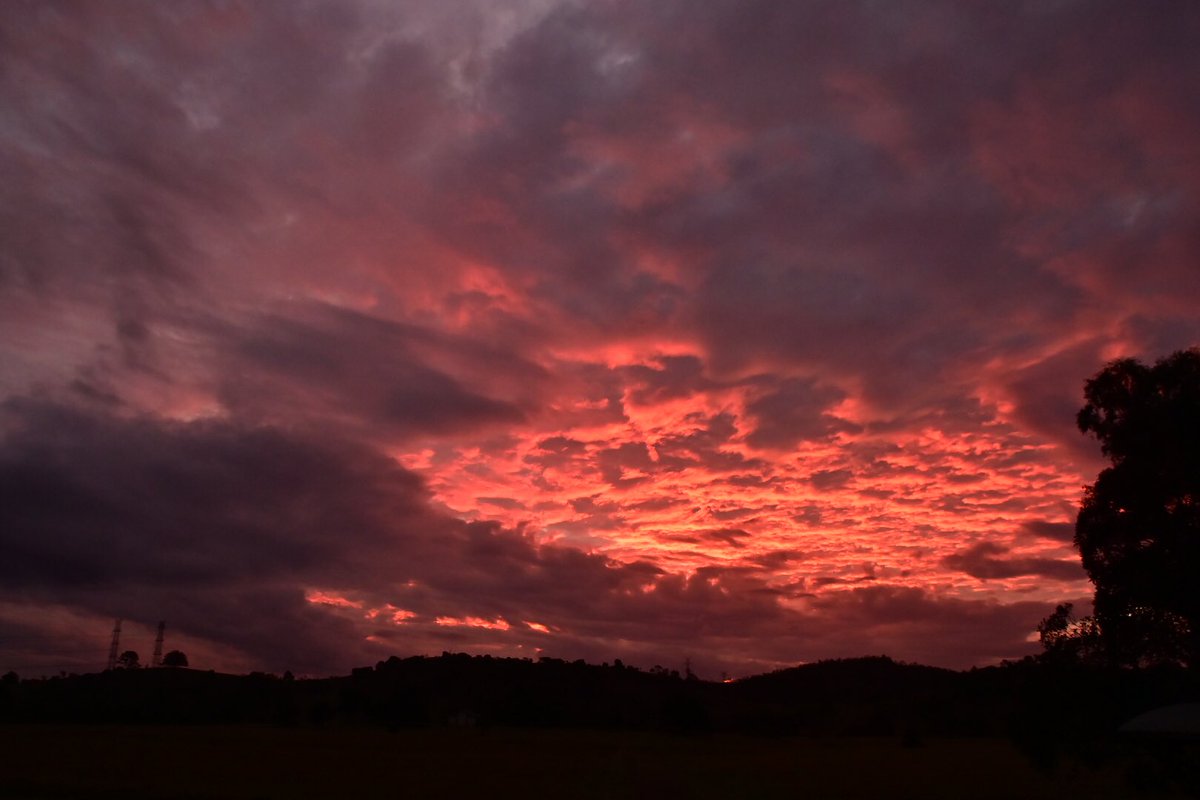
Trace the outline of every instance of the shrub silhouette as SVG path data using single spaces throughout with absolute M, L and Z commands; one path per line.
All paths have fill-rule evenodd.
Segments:
M 172 650 L 164 655 L 162 661 L 162 666 L 167 667 L 187 667 L 189 663 L 186 654 L 178 650 Z

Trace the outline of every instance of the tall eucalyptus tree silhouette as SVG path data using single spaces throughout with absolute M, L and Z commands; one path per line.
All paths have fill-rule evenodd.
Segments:
M 1094 610 L 1106 659 L 1115 664 L 1133 665 L 1171 661 L 1196 665 L 1200 658 L 1200 349 L 1181 350 L 1149 367 L 1131 358 L 1111 362 L 1085 384 L 1086 403 L 1076 418 L 1081 431 L 1095 436 L 1111 463 L 1087 489 L 1076 521 L 1075 542 L 1095 589 Z

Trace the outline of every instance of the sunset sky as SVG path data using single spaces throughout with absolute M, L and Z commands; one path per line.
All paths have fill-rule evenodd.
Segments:
M 167 644 L 206 669 L 334 674 L 388 657 L 454 651 L 693 667 L 703 677 L 752 674 L 816 659 L 871 654 L 963 669 L 1035 652 L 1034 626 L 1062 600 L 1086 604 L 1091 591 L 1070 540 L 1081 489 L 1103 465 L 1097 445 L 1074 428 L 1084 380 L 1114 357 L 1153 359 L 1200 342 L 1200 6 L 1193 2 L 757 2 L 753 0 L 50 3 L 6 2 L 0 23 L 0 663 L 25 675 L 102 669 L 114 618 L 125 618 L 122 646 L 149 660 L 156 622 L 167 620 Z

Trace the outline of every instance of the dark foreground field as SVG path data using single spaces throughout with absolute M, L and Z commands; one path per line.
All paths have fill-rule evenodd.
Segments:
M 20 724 L 0 726 L 0 796 L 28 798 L 312 798 L 357 797 L 693 798 L 884 798 L 888 800 L 947 798 L 1123 798 L 1137 795 L 1129 782 L 1129 763 L 1060 763 L 1051 771 L 1038 770 L 1007 741 L 995 739 L 932 740 L 916 743 L 887 738 L 773 738 L 726 735 L 686 736 L 663 733 L 445 729 L 399 731 L 353 728 L 316 729 L 261 726 L 152 726 Z

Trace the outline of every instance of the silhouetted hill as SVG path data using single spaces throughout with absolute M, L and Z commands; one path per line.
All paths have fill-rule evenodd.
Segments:
M 1048 665 L 1031 660 L 963 673 L 875 657 L 818 662 L 724 684 L 684 678 L 660 669 L 649 672 L 620 665 L 446 654 L 439 657 L 392 658 L 342 677 L 298 681 L 259 673 L 239 676 L 185 669 L 125 670 L 0 684 L 0 721 L 160 723 L 261 723 L 281 725 L 376 725 L 393 729 L 432 726 L 519 727 L 666 730 L 684 732 L 726 731 L 770 735 L 848 735 L 899 736 L 915 741 L 927 736 L 1013 736 L 1039 747 L 1046 742 L 1113 732 L 1125 719 L 1163 704 L 1200 701 L 1200 683 L 1194 670 L 1097 670 Z
M 962 695 L 968 688 L 965 674 L 922 665 L 904 664 L 882 656 L 823 661 L 747 678 L 729 686 L 733 706 L 743 717 L 737 726 L 777 733 L 827 733 L 849 735 L 885 735 L 935 732 L 941 734 L 978 733 L 995 728 L 993 721 L 979 718 L 960 720 L 946 712 L 945 699 Z
M 440 725 L 629 728 L 668 729 L 699 724 L 686 709 L 704 706 L 697 696 L 715 685 L 685 680 L 664 672 L 646 672 L 632 668 L 545 659 L 539 661 L 446 653 L 440 657 L 392 658 L 377 665 L 353 670 L 351 676 L 309 680 L 293 680 L 257 673 L 241 676 L 185 669 L 117 670 L 94 674 L 21 681 L 0 686 L 0 719 L 13 721 L 340 724 L 374 723 L 394 727 Z

